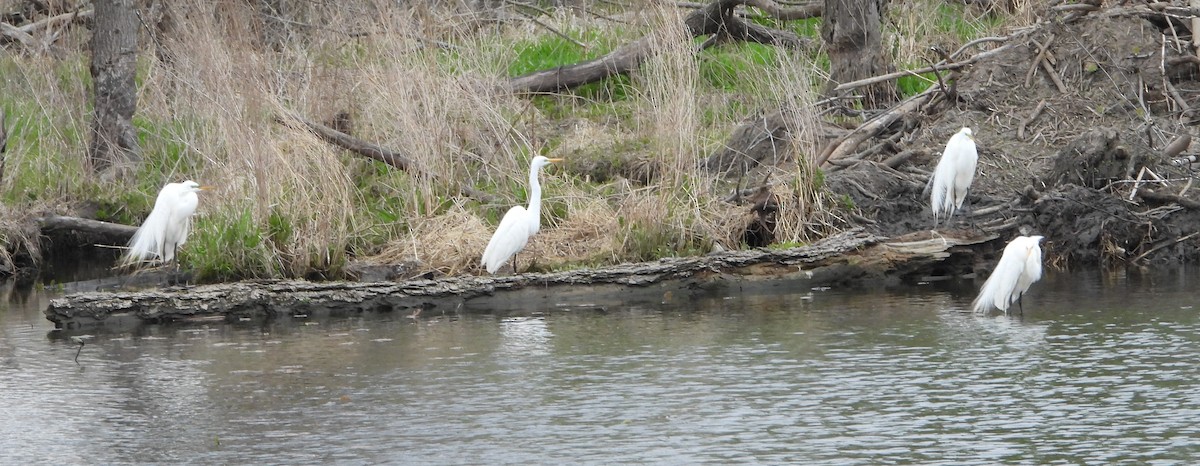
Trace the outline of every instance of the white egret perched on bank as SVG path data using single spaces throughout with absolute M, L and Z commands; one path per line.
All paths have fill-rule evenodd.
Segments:
M 973 309 L 977 312 L 986 312 L 994 308 L 1006 312 L 1013 302 L 1018 303 L 1022 313 L 1021 297 L 1033 283 L 1039 280 L 1042 274 L 1042 253 L 1039 244 L 1043 236 L 1018 236 L 1008 243 L 996 267 L 985 282 L 973 304 Z
M 121 265 L 126 266 L 152 262 L 169 262 L 174 259 L 177 249 L 185 243 L 190 229 L 190 218 L 198 206 L 198 191 L 208 189 L 191 180 L 180 183 L 168 183 L 160 190 L 153 209 L 150 214 L 135 233 L 130 241 L 128 250 L 122 258 Z
M 483 253 L 481 262 L 489 273 L 495 273 L 509 258 L 513 260 L 513 273 L 516 274 L 516 254 L 524 248 L 530 238 L 540 230 L 541 189 L 538 176 L 540 168 L 563 159 L 554 159 L 536 155 L 531 161 L 529 175 L 529 204 L 527 208 L 518 205 L 513 207 L 505 214 Z
M 938 218 L 945 214 L 948 221 L 958 209 L 962 207 L 974 177 L 978 158 L 977 150 L 971 128 L 964 127 L 950 138 L 925 191 L 931 191 L 931 204 L 936 226 Z

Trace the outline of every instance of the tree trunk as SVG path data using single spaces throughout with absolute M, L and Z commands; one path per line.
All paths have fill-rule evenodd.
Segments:
M 830 62 L 830 78 L 825 89 L 825 94 L 834 95 L 832 89 L 839 84 L 858 80 L 890 72 L 892 67 L 884 53 L 881 42 L 881 19 L 885 12 L 886 0 L 825 0 L 821 33 L 828 50 Z M 893 83 L 882 83 L 861 89 L 864 107 L 875 108 L 886 106 L 896 100 L 896 90 Z
M 92 56 L 90 70 L 94 85 L 94 113 L 89 150 L 89 161 L 94 173 L 103 173 L 113 171 L 119 176 L 130 171 L 140 159 L 140 151 L 132 119 L 137 103 L 135 78 L 136 72 L 138 29 L 139 23 L 133 0 L 96 0 L 94 4 L 95 26 L 91 42 Z

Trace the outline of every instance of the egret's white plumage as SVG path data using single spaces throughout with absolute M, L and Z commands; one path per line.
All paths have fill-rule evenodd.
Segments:
M 130 241 L 128 250 L 122 259 L 122 264 L 127 266 L 148 262 L 168 262 L 174 259 L 177 248 L 185 244 L 190 228 L 190 218 L 198 205 L 197 191 L 206 189 L 190 179 L 181 183 L 169 183 L 160 190 L 153 209 L 150 214 L 135 233 Z
M 1017 302 L 1033 283 L 1039 280 L 1042 274 L 1042 255 L 1039 243 L 1044 238 L 1041 236 L 1018 236 L 1008 243 L 997 266 L 985 282 L 973 304 L 975 312 L 986 312 L 993 308 L 1006 312 L 1013 302 Z
M 489 273 L 495 273 L 501 266 L 525 247 L 530 237 L 537 233 L 540 228 L 540 218 L 541 188 L 538 179 L 538 174 L 541 168 L 560 159 L 552 159 L 537 155 L 531 162 L 529 176 L 529 207 L 514 206 L 505 214 L 483 253 L 481 262 Z
M 935 219 L 944 215 L 949 219 L 963 204 L 974 177 L 978 158 L 977 150 L 971 128 L 964 127 L 949 140 L 932 177 L 929 186 L 931 190 L 931 204 Z

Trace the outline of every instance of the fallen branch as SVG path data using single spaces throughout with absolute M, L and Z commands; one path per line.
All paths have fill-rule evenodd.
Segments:
M 336 130 L 317 122 L 312 121 L 295 114 L 288 114 L 286 119 L 277 117 L 277 122 L 289 127 L 295 128 L 288 120 L 293 120 L 302 124 L 317 136 L 334 145 L 384 163 L 409 173 L 415 176 L 423 176 L 423 171 L 417 167 L 414 161 L 402 154 L 354 137 Z
M 287 114 L 286 118 L 281 117 L 275 118 L 277 122 L 289 127 L 296 128 L 293 122 L 297 122 L 301 124 L 314 134 L 331 144 L 399 169 L 417 177 L 423 177 L 431 175 L 421 168 L 410 158 L 400 153 L 346 134 L 319 123 L 295 114 Z M 462 194 L 486 203 L 499 203 L 500 198 L 478 190 L 465 183 L 460 183 L 458 187 Z
M 816 166 L 820 167 L 833 160 L 854 152 L 860 144 L 876 135 L 908 113 L 913 112 L 939 89 L 932 85 L 922 93 L 909 97 L 890 109 L 874 117 L 827 146 L 818 156 L 815 161 Z
M 511 93 L 545 93 L 559 91 L 602 80 L 612 76 L 627 74 L 636 69 L 655 52 L 655 38 L 652 33 L 624 45 L 601 57 L 576 64 L 538 71 L 509 79 L 506 87 Z M 795 48 L 803 46 L 806 42 L 794 33 L 770 28 L 737 18 L 733 13 L 734 8 L 741 5 L 753 5 L 771 14 L 771 5 L 776 5 L 774 11 L 783 12 L 772 0 L 716 0 L 689 14 L 683 22 L 693 37 L 719 34 L 729 40 L 735 40 Z
M 93 17 L 94 10 L 90 8 L 86 10 L 78 10 L 61 14 L 17 27 L 7 23 L 0 23 L 0 43 L 16 41 L 31 49 L 38 48 L 32 35 L 41 30 L 59 26 L 60 24 L 89 19 Z
M 1174 203 L 1186 208 L 1194 210 L 1200 210 L 1200 201 L 1195 200 L 1174 194 L 1157 192 L 1146 188 L 1141 188 L 1136 190 L 1138 196 L 1145 200 L 1163 203 Z

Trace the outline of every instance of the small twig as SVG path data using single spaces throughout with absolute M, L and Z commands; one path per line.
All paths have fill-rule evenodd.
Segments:
M 1146 171 L 1146 167 L 1143 166 L 1139 172 L 1134 182 L 1134 185 L 1129 196 L 1129 200 L 1133 201 L 1135 197 L 1138 193 L 1138 189 L 1142 182 L 1143 176 Z
M 1170 80 L 1164 77 L 1165 86 L 1170 96 L 1180 108 L 1183 113 L 1187 113 L 1190 112 L 1191 108 L 1175 87 L 1170 81 Z M 1200 36 L 1200 34 L 1196 35 Z
M 873 77 L 844 83 L 837 86 L 832 90 L 835 92 L 867 86 L 883 82 L 894 80 L 902 77 L 932 72 L 954 70 L 962 68 L 972 63 L 972 59 L 966 61 L 947 64 L 938 64 L 913 70 L 903 70 Z
M 1007 202 L 984 208 L 976 209 L 972 210 L 968 215 L 968 217 L 977 217 L 992 214 L 1019 204 L 1019 199 L 1014 199 Z
M 604 15 L 593 11 L 587 8 L 580 6 L 576 5 L 571 7 L 573 8 L 582 11 L 591 15 L 597 18 L 605 20 L 622 24 L 633 24 L 628 21 L 623 20 Z
M 1031 41 L 1037 44 L 1037 51 L 1025 76 L 1025 87 L 1031 87 L 1033 76 L 1041 62 L 1045 58 L 1048 49 L 1056 37 L 1054 34 L 1048 36 L 1047 42 L 1043 45 L 1036 41 L 1031 39 Z
M 587 45 L 575 39 L 533 16 L 520 10 L 516 12 L 530 21 L 558 36 L 574 44 L 579 47 L 586 49 L 589 48 Z M 505 3 L 516 6 L 527 7 L 528 5 L 518 3 L 512 0 L 503 0 Z
M 1046 100 L 1042 99 L 1031 114 L 1025 119 L 1021 121 L 1018 127 L 1017 136 L 1018 140 L 1024 141 L 1026 128 L 1042 114 L 1047 104 Z
M 1035 39 L 1029 39 L 1046 53 L 1039 55 L 1039 63 L 1046 72 L 1060 93 L 1068 93 L 1067 88 L 1054 68 L 1049 59 L 1049 41 L 1047 41 L 1047 45 L 1043 45 Z

